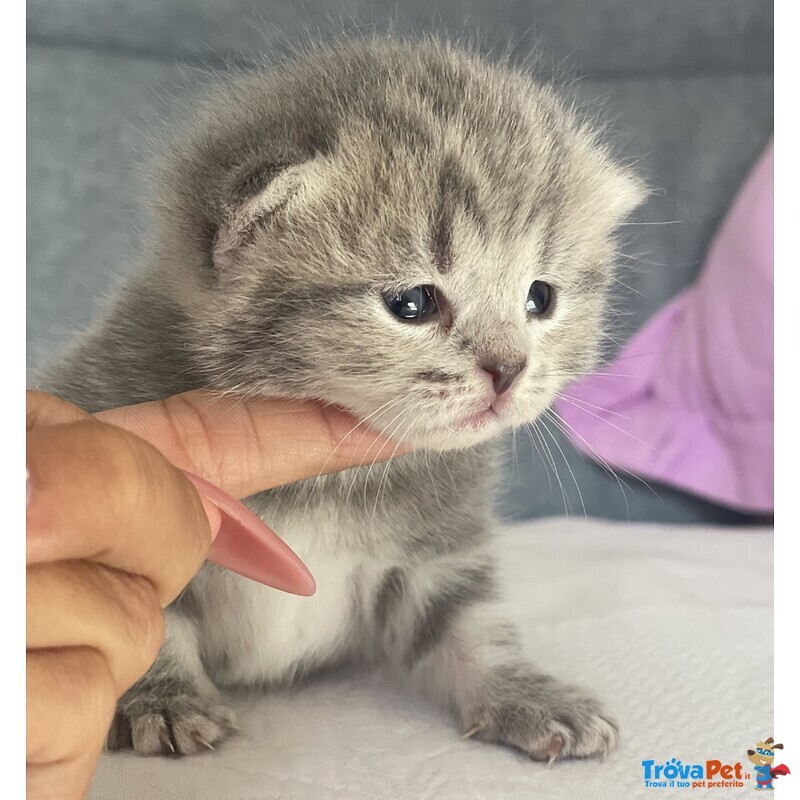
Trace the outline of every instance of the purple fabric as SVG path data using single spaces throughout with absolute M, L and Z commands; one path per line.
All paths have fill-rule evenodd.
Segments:
M 713 242 L 698 280 L 657 314 L 624 349 L 612 365 L 566 389 L 555 406 L 578 448 L 638 475 L 659 480 L 718 503 L 755 513 L 770 513 L 773 508 L 773 149 L 771 143 L 748 177 Z

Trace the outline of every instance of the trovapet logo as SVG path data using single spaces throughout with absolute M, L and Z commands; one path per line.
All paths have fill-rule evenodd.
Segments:
M 744 770 L 740 762 L 729 764 L 717 759 L 708 759 L 702 762 L 683 762 L 675 757 L 668 761 L 661 763 L 651 759 L 642 761 L 644 784 L 646 788 L 727 788 L 744 787 L 744 781 L 750 779 L 750 774 Z
M 654 789 L 679 789 L 742 788 L 750 785 L 759 790 L 772 790 L 774 779 L 791 774 L 789 768 L 784 764 L 774 765 L 775 750 L 783 750 L 783 744 L 776 743 L 772 737 L 757 743 L 755 749 L 747 749 L 747 758 L 750 763 L 718 759 L 691 760 L 683 761 L 674 757 L 663 762 L 653 759 L 641 760 L 644 787 Z

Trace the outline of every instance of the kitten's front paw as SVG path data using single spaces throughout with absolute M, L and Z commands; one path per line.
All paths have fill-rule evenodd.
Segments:
M 537 760 L 545 760 L 549 763 L 559 758 L 605 757 L 618 743 L 618 727 L 599 702 L 585 695 L 578 689 L 564 685 L 550 677 L 516 669 L 507 674 L 496 675 L 488 688 L 486 702 L 464 717 L 466 728 L 465 737 L 473 736 L 485 741 L 513 746 Z
M 119 704 L 107 740 L 107 746 L 109 750 L 132 749 L 143 755 L 188 755 L 215 749 L 215 745 L 225 739 L 238 729 L 233 712 L 216 697 L 181 691 L 174 694 L 151 692 L 123 700 Z

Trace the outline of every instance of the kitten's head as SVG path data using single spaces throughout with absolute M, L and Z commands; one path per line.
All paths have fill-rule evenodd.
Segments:
M 615 164 L 591 134 L 547 92 L 525 76 L 446 46 L 429 43 L 411 45 L 383 40 L 317 50 L 280 71 L 237 77 L 206 105 L 194 134 L 170 161 L 161 195 L 160 264 L 173 258 L 172 283 L 193 320 L 192 349 L 214 387 L 311 397 L 342 405 L 396 439 L 437 449 L 467 446 L 537 417 L 551 402 L 557 389 L 595 364 L 615 249 L 613 230 L 643 196 L 639 180 Z

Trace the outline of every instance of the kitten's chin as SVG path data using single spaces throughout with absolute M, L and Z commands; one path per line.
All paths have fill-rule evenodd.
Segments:
M 533 423 L 544 410 L 545 406 L 531 413 L 523 415 L 490 409 L 458 419 L 449 424 L 433 424 L 410 431 L 403 437 L 403 443 L 414 450 L 449 451 L 464 449 L 496 439 L 503 434 L 523 425 Z
M 432 428 L 411 432 L 404 439 L 404 443 L 409 445 L 413 449 L 419 449 L 437 451 L 449 451 L 465 449 L 496 438 L 510 427 L 510 423 L 493 418 L 469 420 L 469 424 L 458 424 L 445 428 Z

